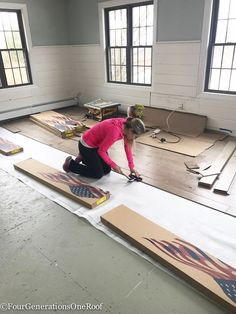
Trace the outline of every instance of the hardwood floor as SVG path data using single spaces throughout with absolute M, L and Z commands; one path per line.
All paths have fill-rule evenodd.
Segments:
M 214 193 L 212 188 L 211 190 L 198 186 L 198 176 L 188 172 L 185 167 L 184 162 L 192 160 L 203 166 L 210 165 L 222 150 L 222 149 L 229 139 L 229 137 L 221 141 L 217 141 L 215 145 L 202 153 L 198 157 L 194 158 L 165 150 L 137 143 L 136 142 L 133 149 L 134 153 L 134 159 L 137 170 L 142 174 L 144 182 L 166 191 L 207 206 L 219 211 L 232 215 L 236 217 L 236 183 L 234 183 L 231 194 L 226 196 Z M 63 151 L 76 156 L 78 152 L 77 144 L 79 137 L 75 137 L 71 139 L 63 139 L 35 124 L 26 117 L 3 123 L 0 125 L 15 133 L 16 132 Z M 122 141 L 114 144 L 109 153 L 116 163 L 128 172 L 128 168 Z M 61 109 L 60 112 L 71 116 L 76 119 L 83 117 L 85 112 L 77 107 Z

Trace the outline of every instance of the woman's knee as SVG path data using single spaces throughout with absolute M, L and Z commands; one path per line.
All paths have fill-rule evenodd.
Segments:
M 104 169 L 104 174 L 106 175 L 110 173 L 111 171 L 111 167 L 106 167 L 108 168 Z

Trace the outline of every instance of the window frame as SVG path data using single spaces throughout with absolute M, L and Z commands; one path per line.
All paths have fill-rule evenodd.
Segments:
M 132 8 L 137 7 L 153 4 L 153 35 L 156 34 L 154 30 L 155 26 L 155 0 L 149 0 L 147 1 L 139 1 L 132 3 L 128 3 L 124 4 L 105 7 L 103 12 L 104 22 L 104 32 L 105 38 L 104 42 L 105 46 L 105 55 L 106 77 L 106 82 L 114 84 L 121 84 L 127 86 L 133 86 L 150 87 L 152 86 L 153 72 L 153 54 L 154 40 L 152 40 L 152 45 L 145 45 L 133 46 L 132 39 L 133 39 L 132 12 Z M 109 48 L 111 48 L 110 44 L 109 27 L 109 11 L 119 10 L 120 9 L 127 9 L 127 46 L 112 46 L 112 48 L 126 48 L 126 69 L 127 81 L 125 82 L 119 81 L 115 81 L 111 80 L 110 75 Z M 139 83 L 135 83 L 131 82 L 132 76 L 132 48 L 151 48 L 151 84 Z
M 0 90 L 4 90 L 9 88 L 22 87 L 30 85 L 33 85 L 32 73 L 30 64 L 28 47 L 27 44 L 26 36 L 27 32 L 24 28 L 23 17 L 23 13 L 21 9 L 22 8 L 10 8 L 9 4 L 9 8 L 5 7 L 2 7 L 0 2 L 0 12 L 13 12 L 17 14 L 17 18 L 19 27 L 19 31 L 22 44 L 22 48 L 12 48 L 0 49 L 0 78 L 2 86 L 0 86 Z M 20 84 L 8 85 L 5 71 L 1 53 L 3 51 L 22 51 L 25 57 L 26 65 L 26 67 L 28 75 L 29 82 L 27 83 Z
M 211 66 L 214 48 L 216 46 L 220 47 L 231 46 L 235 46 L 234 50 L 233 59 L 236 53 L 236 42 L 232 43 L 215 43 L 217 28 L 218 17 L 220 2 L 220 0 L 212 0 L 211 16 L 210 31 L 208 43 L 207 55 L 205 71 L 205 73 L 204 92 L 207 92 L 219 95 L 225 94 L 228 95 L 236 95 L 236 91 L 231 91 L 216 89 L 210 89 L 209 86 L 210 80 Z M 232 71 L 232 66 L 231 69 Z

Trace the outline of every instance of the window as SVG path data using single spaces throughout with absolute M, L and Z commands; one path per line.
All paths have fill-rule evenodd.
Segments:
M 153 34 L 153 1 L 146 2 L 105 9 L 106 50 L 107 72 L 108 83 L 109 82 L 138 85 L 151 85 L 152 71 L 152 56 Z
M 29 63 L 28 54 L 25 36 L 23 26 L 22 16 L 20 10 L 14 10 L 0 9 L 0 88 L 6 88 L 24 85 L 32 84 L 32 80 Z
M 208 52 L 208 57 L 206 71 L 205 91 L 220 93 L 236 94 L 236 23 L 236 0 L 214 0 L 213 2 L 212 21 Z

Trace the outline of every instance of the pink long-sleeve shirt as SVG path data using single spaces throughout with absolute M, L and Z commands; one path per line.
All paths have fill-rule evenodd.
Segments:
M 118 165 L 108 156 L 107 151 L 115 142 L 124 138 L 123 130 L 124 126 L 124 122 L 126 122 L 126 118 L 112 118 L 102 121 L 94 126 L 83 134 L 83 140 L 89 147 L 94 148 L 98 148 L 98 153 L 103 160 L 112 168 L 114 168 Z M 129 166 L 130 169 L 133 169 L 134 167 L 131 144 L 130 146 L 124 139 L 124 147 Z

